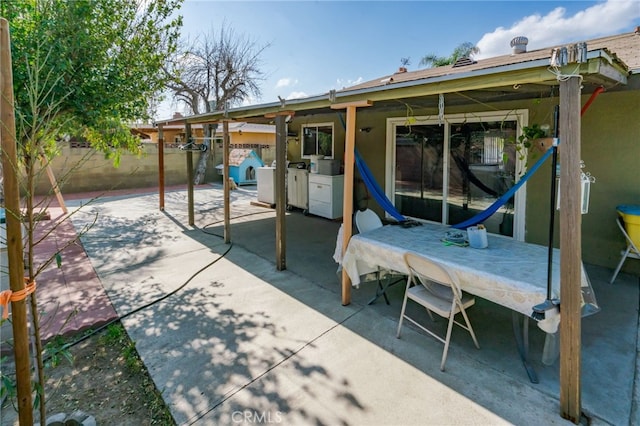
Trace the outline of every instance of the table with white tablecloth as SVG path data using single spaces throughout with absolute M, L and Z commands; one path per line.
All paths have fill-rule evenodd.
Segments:
M 455 273 L 459 280 L 462 290 L 531 317 L 533 306 L 543 303 L 547 297 L 548 247 L 524 242 L 507 237 L 488 234 L 488 248 L 480 249 L 449 244 L 442 241 L 450 227 L 441 224 L 423 223 L 422 226 L 404 228 L 398 225 L 389 225 L 364 233 L 352 236 L 342 259 L 342 265 L 354 285 L 359 285 L 363 269 L 376 266 L 408 274 L 402 255 L 410 250 L 442 264 Z M 586 306 L 583 311 L 598 311 L 589 279 L 583 267 L 581 284 Z M 554 248 L 552 271 L 552 298 L 559 298 L 560 268 L 560 251 Z M 549 312 L 546 324 L 543 320 L 539 327 L 548 332 L 556 332 L 559 321 L 557 313 Z
M 549 249 L 544 246 L 522 242 L 508 237 L 489 234 L 487 248 L 476 249 L 464 244 L 453 244 L 445 239 L 451 228 L 441 224 L 424 223 L 420 226 L 404 227 L 397 225 L 389 225 L 364 233 L 352 236 L 342 259 L 342 266 L 355 286 L 360 285 L 360 277 L 375 266 L 405 274 L 409 273 L 403 257 L 406 252 L 414 252 L 442 264 L 457 276 L 462 290 L 513 310 L 514 332 L 521 358 L 531 381 L 537 383 L 537 375 L 528 360 L 528 318 L 532 317 L 534 306 L 539 305 L 547 300 L 547 293 Z M 585 316 L 599 311 L 589 279 L 583 266 L 581 272 L 582 315 Z M 547 342 L 556 339 L 560 318 L 559 307 L 551 303 L 552 308 L 544 312 L 544 319 L 537 321 L 538 326 L 547 333 Z M 553 248 L 551 275 L 552 289 L 551 298 L 556 304 L 560 297 L 560 251 Z M 523 326 L 520 330 L 517 312 L 525 316 Z

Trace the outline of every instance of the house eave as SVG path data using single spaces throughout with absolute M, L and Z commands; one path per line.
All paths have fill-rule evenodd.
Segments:
M 561 68 L 551 69 L 547 58 L 495 67 L 395 83 L 390 85 L 378 86 L 353 90 L 346 89 L 321 95 L 298 99 L 232 108 L 228 110 L 158 121 L 154 124 L 160 126 L 187 123 L 194 124 L 211 123 L 227 120 L 238 120 L 258 118 L 288 111 L 293 113 L 310 110 L 323 109 L 330 109 L 332 104 L 354 102 L 365 99 L 375 102 L 467 91 L 535 83 L 540 84 L 556 84 L 558 76 L 580 74 L 587 80 L 595 84 L 608 84 L 612 85 L 627 84 L 628 71 L 623 63 L 615 59 L 604 49 L 598 49 L 587 53 L 587 62 L 580 64 L 570 64 Z

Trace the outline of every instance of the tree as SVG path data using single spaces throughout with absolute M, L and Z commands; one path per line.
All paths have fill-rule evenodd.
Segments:
M 48 164 L 58 152 L 58 143 L 68 134 L 84 136 L 96 150 L 103 152 L 117 164 L 121 150 L 139 151 L 139 142 L 131 135 L 127 122 L 148 117 L 149 105 L 167 83 L 161 67 L 166 57 L 174 52 L 182 20 L 171 15 L 180 7 L 182 0 L 160 0 L 141 2 L 126 0 L 24 0 L 0 2 L 0 14 L 9 20 L 12 37 L 12 56 L 15 97 L 16 135 L 20 164 L 24 168 L 25 220 L 28 235 L 26 247 L 29 279 L 33 281 L 46 265 L 58 259 L 54 256 L 42 265 L 34 265 L 33 249 L 39 242 L 34 240 L 34 230 L 37 225 L 34 200 L 34 189 L 41 172 L 40 166 Z M 38 390 L 41 424 L 46 423 L 43 364 L 35 294 L 30 297 L 39 385 Z M 14 173 L 23 176 L 22 171 L 15 169 Z
M 426 55 L 421 59 L 420 64 L 421 66 L 436 67 L 444 66 L 454 64 L 459 59 L 465 57 L 471 57 L 480 52 L 478 47 L 469 42 L 465 42 L 455 48 L 451 55 L 447 57 L 438 56 L 434 54 L 430 54 Z
M 236 35 L 232 29 L 224 25 L 216 32 L 213 28 L 207 33 L 200 34 L 193 42 L 185 41 L 182 48 L 166 62 L 164 69 L 169 82 L 167 86 L 175 100 L 183 103 L 195 114 L 217 110 L 221 111 L 228 107 L 239 104 L 252 96 L 260 97 L 261 91 L 258 83 L 264 79 L 264 73 L 260 70 L 261 60 L 260 56 L 270 44 L 260 45 L 245 35 Z M 194 184 L 199 184 L 204 175 L 211 148 L 201 153 Z M 210 126 L 205 126 L 205 143 L 209 148 L 213 131 Z

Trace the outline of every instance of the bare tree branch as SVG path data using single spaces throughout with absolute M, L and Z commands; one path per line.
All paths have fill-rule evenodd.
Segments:
M 214 109 L 223 110 L 226 104 L 236 105 L 252 96 L 259 97 L 261 93 L 259 83 L 264 80 L 264 74 L 261 70 L 261 55 L 270 44 L 258 45 L 257 42 L 243 35 L 237 35 L 229 26 L 223 25 L 218 32 L 212 29 L 208 33 L 202 34 L 193 41 L 185 41 L 178 49 L 176 55 L 169 59 L 163 69 L 171 82 L 167 85 L 175 100 L 184 102 L 195 114 L 212 111 L 210 101 L 213 101 Z

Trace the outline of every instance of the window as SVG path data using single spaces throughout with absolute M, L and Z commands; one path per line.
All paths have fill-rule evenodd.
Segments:
M 308 158 L 312 155 L 323 155 L 327 158 L 333 158 L 333 143 L 334 139 L 333 134 L 333 123 L 319 123 L 321 124 L 303 125 L 302 128 L 302 158 Z
M 406 118 L 388 118 L 388 146 L 392 155 L 388 158 L 387 169 L 391 171 L 387 181 L 387 194 L 395 203 L 396 208 L 405 216 L 448 224 L 459 223 L 474 216 L 488 207 L 511 188 L 522 172 L 523 162 L 516 153 L 515 146 L 520 124 L 525 122 L 527 116 L 526 111 L 505 111 L 492 113 L 460 114 L 445 116 L 445 123 L 441 124 L 434 120 L 425 118 L 417 118 L 415 124 L 407 125 Z M 524 232 L 524 209 L 525 191 L 524 187 L 485 222 L 489 232 L 516 237 L 523 240 Z

